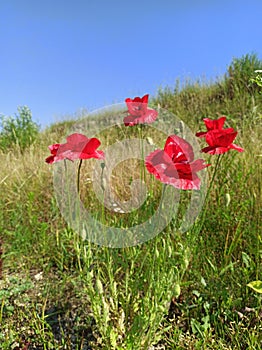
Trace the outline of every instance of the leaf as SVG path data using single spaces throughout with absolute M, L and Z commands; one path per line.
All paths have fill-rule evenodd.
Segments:
M 251 288 L 257 292 L 260 293 L 262 293 L 262 281 L 257 280 L 257 281 L 250 282 L 250 283 L 246 285 Z

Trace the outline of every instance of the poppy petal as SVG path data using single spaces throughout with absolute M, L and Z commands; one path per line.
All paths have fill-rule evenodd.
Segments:
M 223 128 L 226 118 L 227 117 L 223 116 L 216 120 L 212 120 L 208 118 L 204 118 L 203 120 L 205 123 L 206 127 L 208 131 L 210 130 L 214 130 L 216 129 L 221 130 Z
M 207 142 L 209 146 L 228 147 L 233 141 L 236 137 L 237 136 L 237 132 L 233 132 L 233 129 L 227 129 L 223 130 L 213 130 L 208 132 L 206 136 L 206 142 Z
M 194 158 L 194 154 L 192 146 L 185 140 L 176 135 L 172 135 L 168 137 L 165 145 L 164 150 L 170 157 L 174 163 L 184 161 L 192 161 Z
M 150 109 L 148 108 L 145 113 L 141 118 L 140 123 L 148 123 L 146 124 L 153 123 L 155 121 L 158 115 L 158 112 L 156 110 L 152 109 Z
M 243 148 L 235 144 L 232 144 L 229 146 L 231 150 L 232 149 L 239 151 L 237 152 L 242 152 L 245 150 Z

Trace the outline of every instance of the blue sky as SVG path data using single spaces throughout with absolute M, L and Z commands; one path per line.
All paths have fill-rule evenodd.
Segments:
M 33 118 L 43 126 L 77 113 L 84 109 L 89 111 L 114 103 L 123 102 L 126 97 L 142 96 L 146 93 L 155 96 L 160 86 L 174 86 L 176 79 L 213 79 L 224 74 L 232 59 L 249 53 L 257 53 L 262 60 L 262 0 L 256 0 L 172 0 L 136 0 L 130 1 L 108 0 L 47 0 L 43 1 L 27 0 L 1 0 L 0 8 L 0 114 L 13 115 L 19 106 L 26 105 L 32 110 Z

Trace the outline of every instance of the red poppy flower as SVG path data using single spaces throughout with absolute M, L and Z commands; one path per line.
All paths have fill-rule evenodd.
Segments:
M 58 154 L 62 154 L 66 158 L 70 160 L 81 159 L 87 159 L 92 158 L 103 159 L 104 155 L 103 151 L 99 151 L 95 150 L 101 145 L 100 141 L 96 138 L 88 138 L 84 135 L 75 133 L 67 137 L 67 141 L 65 144 L 61 144 L 58 151 Z
M 100 141 L 96 138 L 88 138 L 84 135 L 75 133 L 67 137 L 67 142 L 63 144 L 58 144 L 49 146 L 50 152 L 51 150 L 52 155 L 46 159 L 46 162 L 51 163 L 64 159 L 68 159 L 72 161 L 78 159 L 90 159 L 88 158 L 104 159 L 104 151 L 97 151 L 97 148 L 101 145 Z M 50 157 L 54 156 L 54 158 Z
M 47 157 L 45 161 L 50 164 L 51 164 L 58 161 L 63 159 L 64 158 L 59 159 L 58 155 L 57 157 L 57 152 L 60 146 L 60 144 L 54 144 L 49 146 L 48 145 L 49 151 L 50 149 L 51 155 L 48 157 Z
M 238 152 L 242 152 L 245 150 L 244 149 L 237 145 L 232 143 L 235 138 L 236 138 L 237 134 L 237 132 L 233 130 L 235 129 L 229 128 L 228 129 L 218 130 L 214 130 L 207 132 L 206 137 L 206 142 L 207 142 L 209 146 L 202 149 L 202 152 L 212 154 L 212 155 L 217 154 L 222 154 L 227 152 L 231 149 L 237 150 Z
M 200 132 L 195 135 L 199 137 L 204 137 L 209 146 L 202 149 L 202 152 L 207 153 L 214 155 L 215 154 L 222 154 L 227 152 L 231 149 L 235 149 L 239 152 L 243 152 L 244 149 L 232 143 L 234 139 L 235 139 L 237 135 L 237 131 L 232 128 L 223 129 L 223 127 L 226 117 L 223 116 L 217 120 L 210 120 L 209 118 L 205 118 L 204 121 L 206 125 L 207 132 Z
M 208 118 L 204 118 L 203 120 L 206 126 L 207 130 L 206 132 L 199 132 L 195 135 L 198 137 L 205 137 L 208 131 L 215 130 L 222 130 L 227 117 L 223 116 L 216 120 L 212 120 Z
M 167 139 L 164 150 L 157 150 L 153 152 L 146 157 L 146 166 L 147 170 L 163 183 L 172 185 L 176 188 L 185 190 L 200 189 L 200 185 L 201 181 L 196 173 L 210 165 L 211 164 L 205 164 L 203 159 L 194 160 L 194 154 L 192 146 L 186 141 L 176 135 L 170 135 Z
M 138 97 L 133 98 L 135 99 L 128 98 L 124 101 L 126 102 L 129 114 L 128 116 L 124 118 L 124 124 L 127 126 L 133 126 L 137 124 L 142 124 L 151 123 L 155 121 L 157 117 L 158 113 L 158 112 L 153 109 L 147 107 L 148 103 L 148 100 L 149 94 L 145 95 L 142 98 Z

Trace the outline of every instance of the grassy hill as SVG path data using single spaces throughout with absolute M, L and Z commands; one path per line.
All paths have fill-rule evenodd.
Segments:
M 71 120 L 52 125 L 42 132 L 33 132 L 31 141 L 22 147 L 18 135 L 0 133 L 0 240 L 1 244 L 0 315 L 0 349 L 213 349 L 262 349 L 262 296 L 247 286 L 249 282 L 262 279 L 261 216 L 261 201 L 262 173 L 261 169 L 262 99 L 261 88 L 251 80 L 256 69 L 262 69 L 262 62 L 254 55 L 246 55 L 239 59 L 234 59 L 223 77 L 209 83 L 189 82 L 162 89 L 151 99 L 150 108 L 162 108 L 171 112 L 195 133 L 204 129 L 203 117 L 215 119 L 220 115 L 227 115 L 226 127 L 232 127 L 238 131 L 236 143 L 245 149 L 242 154 L 232 150 L 224 155 L 215 176 L 205 211 L 186 234 L 178 231 L 176 218 L 157 236 L 141 245 L 112 249 L 84 240 L 70 228 L 62 216 L 57 205 L 53 180 L 53 165 L 46 164 L 45 159 L 49 154 L 48 145 L 62 142 L 72 131 L 76 121 Z M 81 176 L 81 197 L 86 207 L 108 226 L 129 227 L 141 222 L 154 212 L 161 194 L 160 182 L 148 176 L 152 202 L 146 201 L 143 207 L 127 214 L 105 210 L 95 197 L 90 178 L 94 159 L 83 164 Z M 104 129 L 98 136 L 104 146 L 128 138 L 136 138 L 140 129 L 123 125 L 106 128 L 113 114 L 102 114 L 83 119 L 92 128 Z M 117 196 L 128 201 L 130 194 L 130 177 L 140 176 L 143 163 L 133 160 L 121 163 L 113 175 L 113 183 Z M 144 128 L 144 135 L 154 139 L 162 147 L 165 140 L 160 132 Z M 203 158 L 213 165 L 207 169 L 210 179 L 214 170 L 215 158 L 204 154 Z M 182 212 L 192 192 L 180 194 L 180 208 Z

